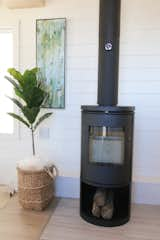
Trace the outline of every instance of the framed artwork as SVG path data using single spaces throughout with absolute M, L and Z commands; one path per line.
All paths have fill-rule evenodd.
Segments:
M 65 108 L 65 40 L 66 18 L 60 18 L 58 19 L 42 19 L 36 20 L 36 58 L 37 66 L 40 70 L 40 75 L 43 81 L 47 84 L 50 95 L 48 99 L 44 105 L 45 108 L 58 108 L 62 109 Z

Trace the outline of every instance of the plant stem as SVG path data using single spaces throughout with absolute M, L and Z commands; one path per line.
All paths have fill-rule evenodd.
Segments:
M 32 139 L 32 146 L 33 156 L 35 156 L 35 147 L 34 134 L 33 128 L 31 126 Z

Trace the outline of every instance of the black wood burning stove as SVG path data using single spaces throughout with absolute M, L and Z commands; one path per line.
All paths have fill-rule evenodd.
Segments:
M 81 161 L 81 185 L 80 208 L 80 215 L 89 222 L 97 225 L 106 226 L 119 226 L 129 221 L 130 215 L 131 186 L 132 166 L 133 125 L 134 119 L 134 107 L 123 107 L 117 106 L 118 86 L 119 51 L 120 14 L 120 0 L 100 0 L 100 10 L 99 51 L 99 69 L 98 92 L 98 106 L 82 106 L 82 138 Z

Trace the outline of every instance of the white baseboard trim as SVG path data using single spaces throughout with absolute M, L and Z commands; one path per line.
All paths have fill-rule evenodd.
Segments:
M 133 203 L 146 204 L 160 205 L 160 183 L 150 183 L 134 182 L 132 188 L 132 201 Z M 80 196 L 80 180 L 79 178 L 63 177 L 57 177 L 55 187 L 56 195 L 57 197 L 72 198 L 79 198 Z

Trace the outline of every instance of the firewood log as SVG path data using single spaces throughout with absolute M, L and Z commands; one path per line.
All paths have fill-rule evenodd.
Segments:
M 108 220 L 112 219 L 114 211 L 114 208 L 113 199 L 114 201 L 113 196 L 113 192 L 111 191 L 109 191 L 107 196 L 107 200 L 105 204 L 101 209 L 101 214 L 102 218 L 103 218 L 107 220 Z
M 109 203 L 107 204 L 101 208 L 101 214 L 102 218 L 107 219 L 105 220 L 109 220 L 112 219 L 114 210 L 113 205 L 112 203 Z
M 107 199 L 106 198 L 106 193 L 105 189 L 98 189 L 95 194 L 93 199 L 93 203 L 94 201 L 98 207 L 101 207 L 105 205 Z
M 98 206 L 97 206 L 95 202 L 93 202 L 92 211 L 93 216 L 94 216 L 98 218 L 100 218 L 101 214 L 101 208 Z

